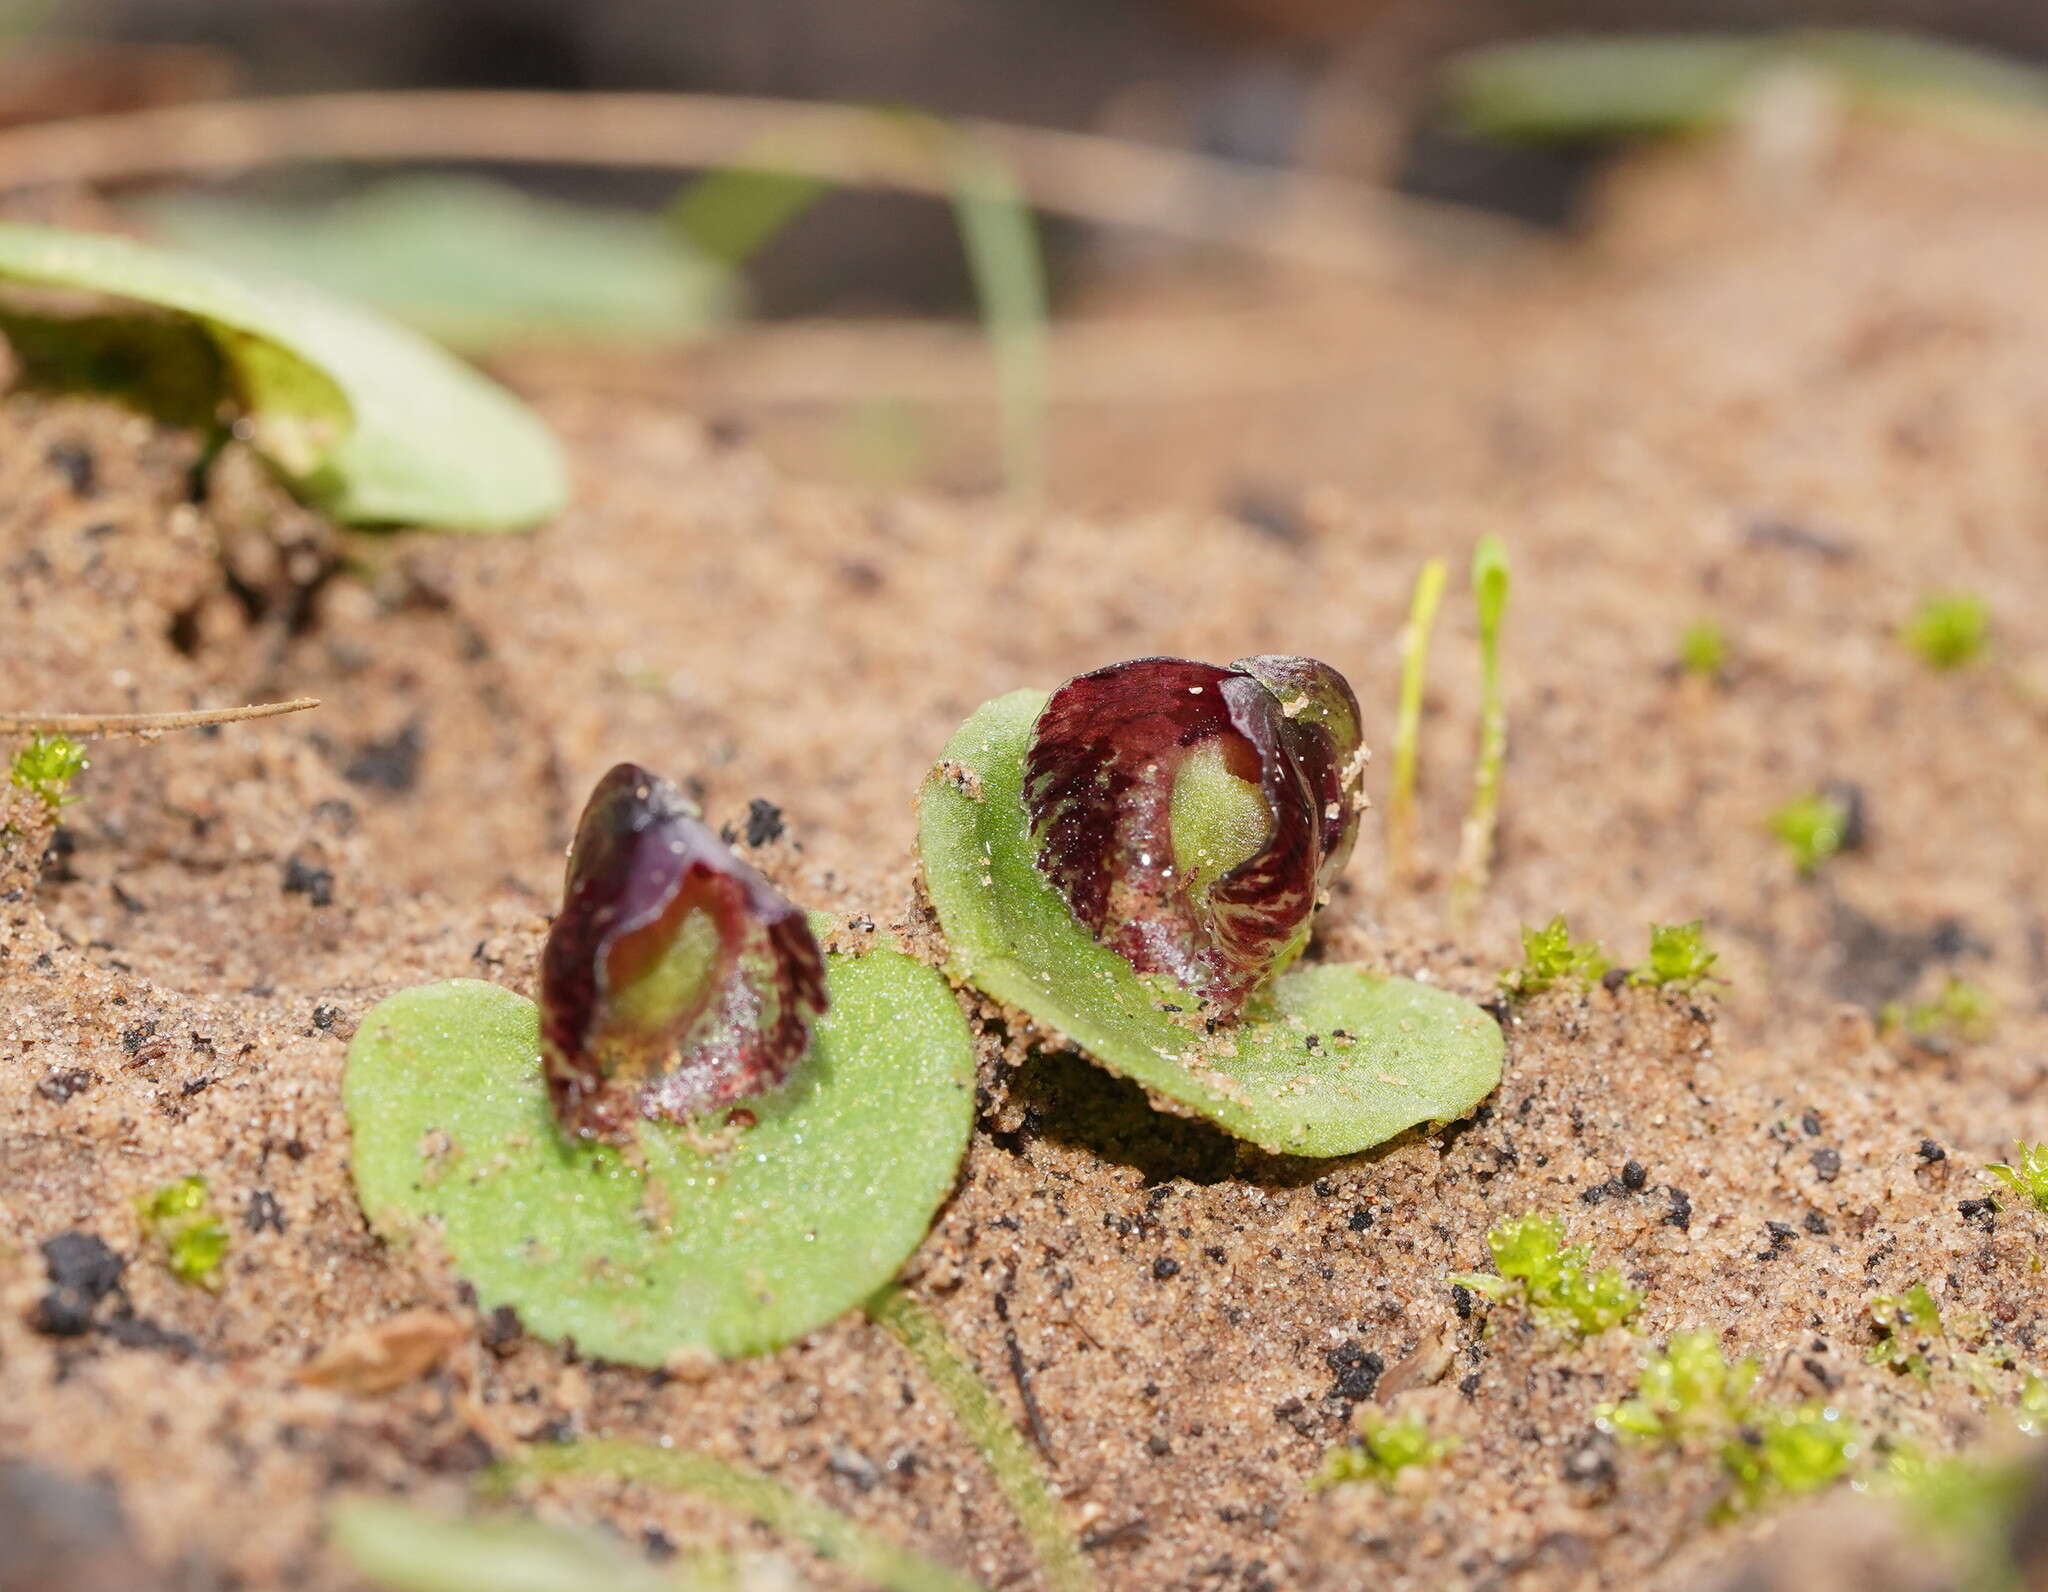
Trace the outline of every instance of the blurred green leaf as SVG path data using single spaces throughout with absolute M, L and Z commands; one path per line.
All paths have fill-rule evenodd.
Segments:
M 550 342 L 678 343 L 696 337 L 729 316 L 732 298 L 725 271 L 684 246 L 656 216 L 562 204 L 484 180 L 408 176 L 383 183 L 331 204 L 286 204 L 190 193 L 161 195 L 131 206 L 140 218 L 169 241 L 225 265 L 289 277 L 372 306 L 455 348 L 473 352 Z
M 760 166 L 735 165 L 707 173 L 682 190 L 668 209 L 668 221 L 692 249 L 730 269 L 742 268 L 832 188 L 822 178 Z
M 567 471 L 559 447 L 539 419 L 504 390 L 410 331 L 293 282 L 244 277 L 202 260 L 149 247 L 124 237 L 0 222 L 0 283 L 34 291 L 10 300 L 1 319 L 29 384 L 106 393 L 188 424 L 205 418 L 207 384 L 218 379 L 212 407 L 231 405 L 255 447 L 309 500 L 344 521 L 478 529 L 519 528 L 554 516 L 567 500 Z M 198 327 L 218 364 L 197 341 L 176 331 L 182 323 Z
M 1750 84 L 1763 72 L 1789 65 L 1828 75 L 1851 103 L 1882 109 L 1984 108 L 2037 113 L 2048 109 L 2048 73 L 1983 52 L 1877 28 L 1820 28 L 1759 35 L 1711 34 L 1614 37 L 1566 36 L 1491 46 L 1453 58 L 1444 75 L 1450 114 L 1467 130 L 1483 136 L 1537 142 L 1683 134 L 1716 125 L 1733 113 Z

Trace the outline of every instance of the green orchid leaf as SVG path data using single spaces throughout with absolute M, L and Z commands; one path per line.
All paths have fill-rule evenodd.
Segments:
M 947 936 L 952 974 L 1068 1039 L 1103 1066 L 1138 1083 L 1167 1108 L 1192 1112 L 1271 1152 L 1324 1157 L 1355 1153 L 1419 1124 L 1467 1115 L 1499 1082 L 1504 1041 L 1496 1024 L 1472 1003 L 1422 984 L 1337 964 L 1299 965 L 1252 998 L 1241 1021 L 1204 1034 L 1196 1000 L 1167 977 L 1138 975 L 1120 955 L 1093 940 L 1040 871 L 1022 800 L 1023 766 L 1046 694 L 1022 690 L 987 703 L 958 731 L 924 788 L 920 840 L 927 890 Z
M 974 1059 L 971 1036 L 952 992 L 935 972 L 892 950 L 827 958 L 830 1009 L 819 1021 L 810 1049 L 789 1085 L 685 1126 L 643 1121 L 628 1147 L 566 1139 L 555 1124 L 541 1070 L 538 1010 L 530 1001 L 490 984 L 462 979 L 398 993 L 369 1012 L 351 1046 L 344 1087 L 358 1197 L 375 1228 L 398 1237 L 430 1221 L 485 1308 L 513 1306 L 528 1330 L 612 1360 L 652 1366 L 703 1353 L 729 1358 L 773 1350 L 857 1306 L 889 1280 L 922 1240 L 963 1156 L 972 1120 Z
M 735 297 L 729 272 L 690 248 L 656 216 L 549 201 L 497 182 L 444 176 L 406 176 L 324 204 L 266 202 L 215 194 L 167 193 L 137 201 L 131 209 L 166 241 L 232 269 L 251 269 L 292 279 L 376 309 L 454 348 L 476 353 L 539 344 L 628 343 L 636 347 L 671 346 L 700 337 L 731 315 Z
M 235 275 L 215 265 L 112 236 L 0 222 L 0 284 L 32 292 L 8 295 L 0 321 L 31 384 L 111 394 L 180 423 L 202 423 L 230 398 L 256 448 L 311 502 L 343 521 L 485 530 L 533 525 L 558 513 L 567 499 L 567 472 L 560 449 L 538 418 L 496 384 L 411 332 L 293 282 Z M 136 313 L 108 313 L 107 297 L 140 307 Z

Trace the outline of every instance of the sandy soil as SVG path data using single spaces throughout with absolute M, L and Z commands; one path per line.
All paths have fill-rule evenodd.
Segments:
M 590 1364 L 491 1329 L 432 1259 L 381 1248 L 353 1203 L 337 1087 L 348 1035 L 382 994 L 427 979 L 474 974 L 528 990 L 570 820 L 596 774 L 626 756 L 693 783 L 716 822 L 772 800 L 788 827 L 756 860 L 809 904 L 899 921 L 912 911 L 912 792 L 935 748 L 984 697 L 1130 655 L 1305 651 L 1348 671 L 1384 752 L 1406 592 L 1420 560 L 1502 533 L 1516 565 L 1508 676 L 1513 738 L 1499 870 L 1475 921 L 1453 934 L 1442 909 L 1475 728 L 1476 671 L 1463 603 L 1450 604 L 1428 695 L 1422 884 L 1390 887 L 1371 832 L 1325 927 L 1326 948 L 1486 998 L 1524 923 L 1560 913 L 1631 961 L 1652 921 L 1705 918 L 1728 980 L 1718 997 L 1607 989 L 1542 997 L 1511 1014 L 1507 1079 L 1482 1120 L 1335 1164 L 1272 1162 L 1171 1118 L 1071 1057 L 985 1050 L 983 1124 L 913 1282 L 1020 1417 L 1013 1334 L 1065 1504 L 1107 1589 L 1680 1585 L 1733 1573 L 1766 1523 L 1715 1524 L 1713 1466 L 1609 1445 L 1590 1424 L 1654 1340 L 1685 1325 L 1724 1326 L 1780 1399 L 1827 1397 L 1865 1429 L 1946 1451 L 1997 1427 L 2048 1313 L 2038 1262 L 2047 1217 L 1980 1208 L 1983 1163 L 2048 1132 L 2044 871 L 2048 442 L 2048 157 L 2017 146 L 1863 129 L 1789 197 L 1726 150 L 1647 159 L 1618 177 L 1599 227 L 1570 257 L 1269 308 L 1218 347 L 1229 370 L 1327 343 L 1304 387 L 1059 413 L 1061 511 L 797 483 L 689 405 L 554 388 L 536 395 L 575 453 L 578 507 L 526 539 L 338 538 L 229 457 L 194 498 L 192 441 L 94 408 L 13 398 L 0 407 L 0 704 L 40 710 L 166 708 L 303 691 L 326 699 L 317 715 L 96 750 L 55 847 L 0 863 L 0 1425 L 16 1520 L 57 1476 L 106 1481 L 67 1505 L 126 1518 L 38 1586 L 348 1587 L 318 1528 L 335 1490 L 391 1490 L 454 1507 L 493 1454 L 571 1434 L 661 1435 L 758 1466 L 997 1587 L 1037 1585 L 1026 1549 L 970 1448 L 890 1339 L 857 1318 L 698 1383 Z M 1492 1222 L 1542 1208 L 1648 1292 L 1639 1331 L 1579 1344 L 1460 1311 L 1450 1275 L 1481 1267 Z M 1463 1446 L 1396 1494 L 1303 1489 L 1362 1397 L 1422 1408 Z M 1867 1363 L 1867 1298 L 1922 1281 L 2017 1367 L 1920 1381 Z M 305 1386 L 298 1373 L 323 1348 L 410 1307 L 445 1313 L 463 1340 L 431 1374 L 376 1397 Z M 137 1227 L 135 1195 L 200 1170 L 234 1232 L 218 1296 L 177 1283 Z M 535 1507 L 662 1544 L 760 1540 L 724 1517 L 655 1490 L 580 1482 L 534 1492 Z M 1773 808 L 1827 779 L 1861 790 L 1865 844 L 1803 881 L 1763 825 Z M 1990 661 L 1937 675 L 1894 637 L 1921 592 L 1980 590 L 1998 622 Z M 128 1261 L 83 1334 L 49 1333 L 44 1240 L 91 1232 Z M 1995 1034 L 1930 1050 L 1879 1034 L 1876 1009 L 1929 996 L 1954 972 L 1997 996 Z M 1732 662 L 1718 685 L 1674 669 L 1680 632 L 1709 615 L 1728 629 Z

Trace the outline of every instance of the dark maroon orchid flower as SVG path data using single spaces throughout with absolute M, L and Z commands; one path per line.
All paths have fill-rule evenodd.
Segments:
M 1173 658 L 1139 659 L 1078 676 L 1055 691 L 1037 722 L 1025 768 L 1024 803 L 1039 845 L 1038 866 L 1092 934 L 1143 973 L 1165 972 L 1204 998 L 1215 1016 L 1229 1018 L 1306 944 L 1312 916 L 1350 856 L 1365 802 L 1361 782 L 1365 758 L 1356 696 L 1339 672 L 1312 659 L 1261 655 L 1225 668 Z
M 803 913 L 737 857 L 696 817 L 678 787 L 633 764 L 618 764 L 599 782 L 583 812 L 569 856 L 565 897 L 543 951 L 540 976 L 541 1039 L 544 1069 L 558 1122 L 581 1137 L 621 1138 L 634 1116 L 674 1121 L 775 1088 L 786 1080 L 808 1047 L 812 1023 L 826 1008 L 823 958 Z

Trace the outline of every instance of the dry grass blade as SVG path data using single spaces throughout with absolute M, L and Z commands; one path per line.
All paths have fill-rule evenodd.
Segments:
M 288 701 L 239 707 L 156 713 L 107 714 L 68 714 L 0 713 L 0 734 L 39 734 L 81 737 L 108 736 L 153 736 L 167 732 L 275 717 L 318 707 L 319 699 L 297 698 Z
M 837 183 L 951 196 L 957 174 L 890 130 L 870 108 L 733 96 L 605 93 L 432 91 L 405 93 L 346 93 L 214 102 L 0 130 L 0 188 L 229 173 L 302 161 L 495 161 L 669 169 L 757 165 Z M 954 127 L 1008 167 L 1033 207 L 1108 225 L 1136 227 L 1351 274 L 1385 275 L 1405 263 L 1405 235 L 1421 231 L 1485 246 L 1528 239 L 1527 229 L 1340 179 L 1285 172 L 1095 135 L 965 120 Z

